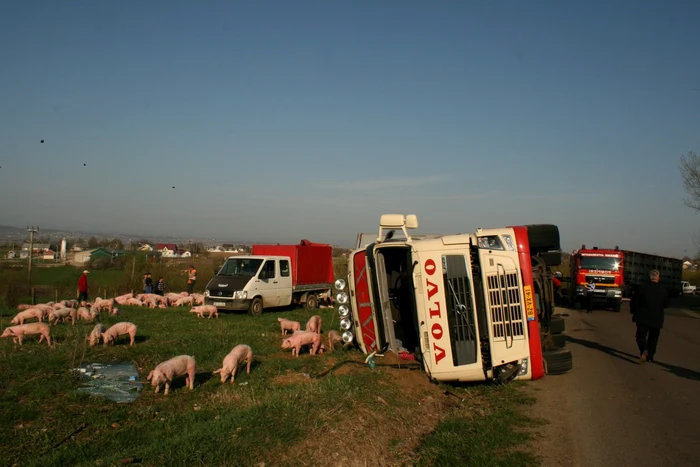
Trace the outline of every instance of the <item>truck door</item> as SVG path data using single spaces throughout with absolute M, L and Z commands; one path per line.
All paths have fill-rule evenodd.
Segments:
M 263 305 L 265 308 L 279 306 L 279 281 L 276 272 L 277 267 L 276 266 L 277 260 L 270 259 L 265 261 L 259 273 L 256 285 L 257 290 L 263 299 Z
M 285 259 L 279 260 L 279 272 L 278 293 L 279 301 L 278 306 L 288 306 L 292 301 L 292 287 L 293 289 L 290 265 L 290 261 Z
M 521 360 L 529 356 L 529 345 L 527 339 L 526 317 L 524 311 L 520 270 L 516 252 L 506 251 L 497 234 L 487 237 L 491 241 L 486 244 L 482 242 L 482 248 L 478 248 L 478 254 L 481 267 L 483 285 L 487 310 L 486 315 L 488 323 L 488 333 L 491 352 L 491 360 L 494 367 L 505 363 Z

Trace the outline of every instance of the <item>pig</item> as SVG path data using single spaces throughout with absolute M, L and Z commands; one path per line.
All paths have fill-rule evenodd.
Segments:
M 128 298 L 124 303 L 124 305 L 129 306 L 143 306 L 144 304 L 142 301 L 136 298 Z
M 36 318 L 40 322 L 42 322 L 45 315 L 44 311 L 38 308 L 30 308 L 20 312 L 11 320 L 11 324 L 18 325 L 24 324 L 24 321 L 29 319 Z
M 78 301 L 73 299 L 69 300 L 64 300 L 60 302 L 64 307 L 69 308 L 78 308 Z
M 96 317 L 96 315 L 90 312 L 91 311 L 84 307 L 80 307 L 76 312 L 78 320 L 82 320 L 90 322 L 94 321 Z
M 328 349 L 332 351 L 334 348 L 336 343 L 342 343 L 342 339 L 340 334 L 339 332 L 335 330 L 331 330 L 328 334 Z
M 308 321 L 306 325 L 306 331 L 314 332 L 318 334 L 321 334 L 322 319 L 319 315 L 313 315 Z
M 194 305 L 203 305 L 204 303 L 204 296 L 203 294 L 195 293 L 197 294 L 192 294 L 191 297 L 193 297 L 194 303 Z
M 120 336 L 125 335 L 129 335 L 130 339 L 130 346 L 134 346 L 137 327 L 133 323 L 127 322 L 120 322 L 115 324 L 101 334 L 103 340 L 104 346 L 106 346 L 111 343 L 113 345 L 115 340 Z
M 290 337 L 285 339 L 282 343 L 282 349 L 292 349 L 292 356 L 299 357 L 299 352 L 302 346 L 309 345 L 310 347 L 310 354 L 315 356 L 321 345 L 321 335 L 317 333 L 308 331 L 303 331 L 301 332 L 295 333 Z
M 296 321 L 292 321 L 284 318 L 278 318 L 278 321 L 280 324 L 282 335 L 285 335 L 287 330 L 292 331 L 292 332 L 300 330 L 300 323 Z
M 147 378 L 155 388 L 156 395 L 159 391 L 161 382 L 165 384 L 165 389 L 164 393 L 166 396 L 169 392 L 171 382 L 176 377 L 186 375 L 186 385 L 190 390 L 194 390 L 194 382 L 196 367 L 196 363 L 194 357 L 186 355 L 179 355 L 157 365 L 155 369 L 150 372 Z
M 114 298 L 115 302 L 121 305 L 124 305 L 128 299 L 133 298 L 133 293 L 127 293 L 129 294 L 124 294 L 116 297 Z
M 22 345 L 23 337 L 24 335 L 37 334 L 41 334 L 39 343 L 45 340 L 50 347 L 51 343 L 49 334 L 50 332 L 50 327 L 45 323 L 29 323 L 6 328 L 0 337 L 12 337 L 14 343 Z
M 175 301 L 173 305 L 174 306 L 176 307 L 187 306 L 187 305 L 192 306 L 193 304 L 193 298 L 191 297 L 181 297 L 181 298 Z
M 108 309 L 106 310 L 111 314 L 113 314 L 114 303 L 115 303 L 114 299 L 103 299 L 98 302 L 97 300 L 94 304 L 93 303 L 92 310 L 100 311 L 104 309 Z
M 102 335 L 102 333 L 106 331 L 104 327 L 101 323 L 97 323 L 87 338 L 85 339 L 89 341 L 89 346 L 94 346 L 100 342 Z
M 54 327 L 57 324 L 59 320 L 64 321 L 71 317 L 72 309 L 66 308 L 60 308 L 51 312 L 48 317 L 48 322 L 53 324 Z
M 17 306 L 17 310 L 19 311 L 26 310 L 32 308 L 36 307 L 35 306 L 30 304 L 21 304 Z
M 208 319 L 215 315 L 218 320 L 219 315 L 218 314 L 218 310 L 215 306 L 211 305 L 203 305 L 194 307 L 189 311 L 192 313 L 196 313 L 198 318 L 202 317 L 202 319 L 207 312 L 209 315 Z
M 251 365 L 254 357 L 253 352 L 250 346 L 244 344 L 240 344 L 233 348 L 230 353 L 226 355 L 221 368 L 213 372 L 213 374 L 220 374 L 222 383 L 225 383 L 229 376 L 231 377 L 231 383 L 233 384 L 240 365 L 247 361 L 246 374 L 250 374 Z

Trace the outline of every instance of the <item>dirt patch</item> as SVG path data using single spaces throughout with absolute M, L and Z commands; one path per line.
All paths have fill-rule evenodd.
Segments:
M 296 373 L 288 370 L 285 375 L 280 375 L 276 377 L 272 380 L 274 384 L 282 386 L 288 386 L 296 384 L 302 384 L 304 383 L 309 384 L 316 381 L 309 376 L 300 373 Z

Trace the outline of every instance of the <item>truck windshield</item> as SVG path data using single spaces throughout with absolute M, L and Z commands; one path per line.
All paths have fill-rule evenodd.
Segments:
M 618 271 L 620 268 L 622 262 L 620 258 L 606 257 L 587 256 L 580 258 L 580 268 L 583 269 L 601 270 L 608 271 Z
M 233 259 L 228 259 L 218 273 L 219 276 L 240 276 L 253 277 L 257 272 L 263 260 L 262 259 L 240 258 Z

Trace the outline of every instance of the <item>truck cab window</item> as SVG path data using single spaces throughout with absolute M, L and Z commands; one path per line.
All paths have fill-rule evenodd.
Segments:
M 290 274 L 289 261 L 285 260 L 281 260 L 280 263 L 280 269 L 281 277 L 288 277 Z
M 275 261 L 273 260 L 270 260 L 266 261 L 262 271 L 264 274 L 264 278 L 267 279 L 274 279 L 275 277 Z

